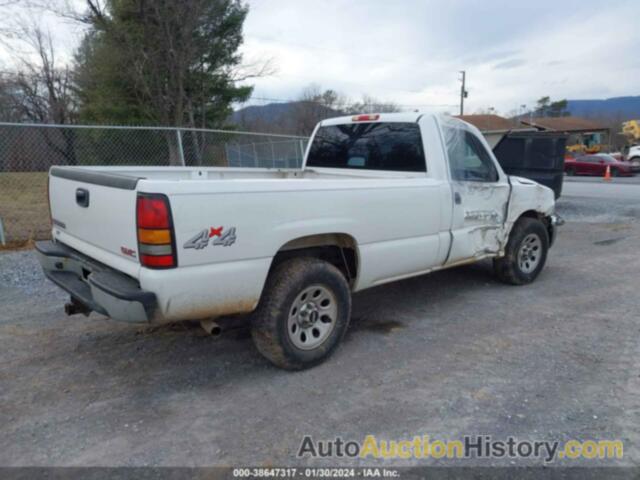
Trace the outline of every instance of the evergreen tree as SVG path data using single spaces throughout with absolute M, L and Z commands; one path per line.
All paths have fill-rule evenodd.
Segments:
M 103 5 L 95 0 L 87 0 L 89 30 L 76 53 L 76 81 L 81 121 L 89 123 L 144 124 L 171 126 L 214 127 L 222 125 L 229 116 L 233 102 L 246 100 L 251 95 L 252 87 L 238 85 L 241 57 L 238 50 L 243 41 L 242 27 L 249 9 L 239 0 L 107 0 Z

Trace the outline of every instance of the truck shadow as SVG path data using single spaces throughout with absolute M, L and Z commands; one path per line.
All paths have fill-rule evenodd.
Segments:
M 197 323 L 185 323 L 156 328 L 141 329 L 92 316 L 88 319 L 55 319 L 61 323 L 45 338 L 39 339 L 32 346 L 36 354 L 16 363 L 16 371 L 37 371 L 37 378 L 15 378 L 16 393 L 26 390 L 46 400 L 39 408 L 47 408 L 50 404 L 75 405 L 84 410 L 89 405 L 112 402 L 127 410 L 149 409 L 176 395 L 206 394 L 212 398 L 244 385 L 257 384 L 269 389 L 274 382 L 284 387 L 301 375 L 321 378 L 354 353 L 346 353 L 348 348 L 360 348 L 353 341 L 369 342 L 361 333 L 417 335 L 412 328 L 416 323 L 438 318 L 438 312 L 478 289 L 496 287 L 489 264 L 477 264 L 414 278 L 364 291 L 354 296 L 352 322 L 346 337 L 346 344 L 332 359 L 313 369 L 295 373 L 285 372 L 274 367 L 261 357 L 253 346 L 246 327 L 236 328 L 216 339 L 207 336 Z
M 362 331 L 366 331 L 378 334 L 388 334 L 401 329 L 410 329 L 413 322 L 422 321 L 415 316 L 433 317 L 435 304 L 439 310 L 459 301 L 461 295 L 467 295 L 478 289 L 495 288 L 501 285 L 493 278 L 490 261 L 411 278 L 370 289 L 354 294 L 351 323 L 345 339 L 348 342 Z M 195 364 L 205 371 L 209 369 L 217 377 L 238 374 L 237 370 L 247 366 L 279 372 L 258 354 L 252 344 L 247 317 L 239 317 L 225 320 L 229 326 L 219 338 L 212 338 L 203 331 L 197 322 L 187 322 L 158 327 L 147 327 L 134 332 L 126 343 L 135 343 L 135 362 L 140 366 L 145 365 L 150 368 L 164 364 L 177 367 Z M 94 341 L 120 350 L 121 335 L 111 336 L 107 334 Z M 105 357 L 98 356 L 95 360 L 103 362 L 106 370 L 112 354 Z M 157 360 L 150 361 L 147 356 L 149 352 Z M 229 368 L 219 369 L 221 363 Z
M 401 328 L 409 327 L 416 312 L 424 313 L 426 317 L 435 305 L 440 309 L 458 301 L 461 294 L 468 294 L 475 289 L 480 289 L 499 285 L 493 276 L 491 262 L 485 261 L 478 263 L 441 271 L 383 285 L 354 294 L 352 317 L 347 340 L 361 330 L 384 334 L 392 333 Z

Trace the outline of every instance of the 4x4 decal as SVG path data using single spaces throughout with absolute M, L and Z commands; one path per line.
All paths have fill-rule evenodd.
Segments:
M 212 237 L 213 239 L 211 245 L 216 246 L 220 245 L 225 247 L 230 246 L 236 241 L 236 228 L 233 227 L 223 233 L 224 227 L 216 227 L 207 228 L 202 230 L 183 245 L 183 248 L 188 249 L 192 248 L 197 249 L 202 249 L 208 246 Z

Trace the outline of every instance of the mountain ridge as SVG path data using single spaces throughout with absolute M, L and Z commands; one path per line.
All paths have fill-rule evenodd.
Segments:
M 608 118 L 623 121 L 634 119 L 640 119 L 640 96 L 624 96 L 604 99 L 582 99 L 568 100 L 567 111 L 573 116 L 592 118 Z M 286 103 L 271 103 L 264 105 L 252 105 L 236 110 L 231 116 L 231 121 L 237 124 L 249 124 L 247 125 L 277 123 L 283 127 L 292 128 L 293 115 L 289 115 L 304 102 L 295 101 Z M 341 113 L 325 107 L 320 107 L 329 116 L 337 116 Z

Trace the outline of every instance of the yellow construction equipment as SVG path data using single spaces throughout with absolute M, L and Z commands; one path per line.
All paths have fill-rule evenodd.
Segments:
M 629 145 L 631 145 L 640 142 L 640 120 L 631 120 L 622 123 L 622 133 L 626 138 Z
M 603 145 L 599 144 L 595 144 L 587 145 L 580 143 L 574 143 L 576 144 L 566 146 L 566 151 L 573 153 L 590 154 L 594 154 L 598 153 L 603 149 Z

